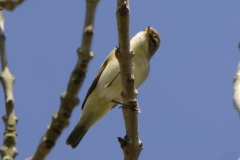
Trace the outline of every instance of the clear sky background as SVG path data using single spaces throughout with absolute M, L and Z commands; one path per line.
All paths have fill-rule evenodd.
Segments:
M 195 1 L 187 0 L 183 1 L 173 0 L 130 1 L 131 15 L 131 37 L 148 26 L 156 28 L 161 36 L 161 46 L 151 61 L 151 71 L 148 79 L 139 89 L 138 99 L 141 110 L 139 117 L 140 136 L 144 146 L 139 159 L 145 160 L 236 160 L 240 155 L 240 119 L 232 104 L 233 78 L 236 72 L 240 56 L 237 46 L 240 39 L 240 0 L 207 0 Z M 16 78 L 14 89 L 16 114 L 19 120 L 17 127 L 18 137 L 17 148 L 19 153 L 16 159 L 22 160 L 32 155 L 35 151 L 40 139 L 51 121 L 51 117 L 60 106 L 60 95 L 65 91 L 70 74 L 77 61 L 76 48 L 80 47 L 85 13 L 85 1 L 73 0 L 56 0 L 46 1 L 28 0 L 12 12 L 4 11 L 8 62 L 12 73 Z M 123 154 L 116 137 L 124 137 L 125 131 L 121 110 L 116 108 L 90 129 L 78 147 L 74 150 L 65 144 L 65 140 L 77 122 L 81 113 L 80 104 L 75 109 L 70 120 L 70 124 L 63 132 L 51 152 L 46 159 L 51 160 L 78 159 L 91 160 L 101 159 L 108 160 L 123 160 Z M 101 64 L 109 53 L 118 43 L 116 22 L 115 17 L 116 1 L 101 0 L 97 9 L 95 23 L 95 32 L 92 46 L 95 56 L 90 63 L 84 85 L 79 94 L 79 98 L 83 101 L 88 88 L 92 82 Z M 2 90 L 0 96 L 0 116 L 5 115 L 4 98 Z M 0 133 L 4 132 L 4 123 L 0 121 Z M 3 134 L 0 134 L 0 139 L 3 139 Z

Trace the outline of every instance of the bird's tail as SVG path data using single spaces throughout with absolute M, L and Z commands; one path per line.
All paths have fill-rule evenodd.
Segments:
M 75 127 L 69 136 L 66 141 L 67 144 L 72 146 L 72 148 L 76 148 L 84 136 L 91 127 L 92 126 L 98 121 L 110 110 L 113 105 L 113 104 L 108 102 L 104 100 L 98 99 L 93 99 L 92 97 L 91 101 L 92 103 L 88 102 L 90 103 L 85 104 L 83 111 L 81 114 L 81 115 L 80 119 Z M 102 107 L 96 106 L 95 102 L 97 101 L 98 103 L 99 101 L 101 102 L 97 104 L 105 107 Z
M 77 124 L 73 131 L 71 133 L 68 137 L 66 141 L 66 144 L 71 145 L 71 146 L 73 149 L 77 147 L 80 142 L 88 130 L 89 128 L 82 125 Z

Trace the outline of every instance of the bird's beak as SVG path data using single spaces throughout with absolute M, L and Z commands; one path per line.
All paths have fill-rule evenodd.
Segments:
M 147 35 L 150 35 L 151 34 L 151 30 L 149 25 L 145 30 Z

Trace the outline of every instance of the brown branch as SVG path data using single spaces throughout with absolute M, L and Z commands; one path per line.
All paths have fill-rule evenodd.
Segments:
M 118 139 L 124 154 L 124 160 L 137 160 L 142 149 L 142 144 L 139 138 L 138 119 L 138 114 L 139 110 L 136 97 L 137 97 L 137 91 L 134 86 L 134 77 L 132 73 L 132 63 L 133 51 L 130 51 L 129 25 L 130 14 L 129 9 L 129 5 L 128 0 L 117 0 L 117 9 L 116 14 L 118 30 L 118 35 L 119 47 L 116 51 L 116 57 L 119 62 L 121 73 L 122 91 L 123 105 L 122 110 L 125 123 L 126 131 L 126 136 L 123 138 L 125 139 L 119 138 Z
M 4 9 L 12 11 L 13 10 L 25 0 L 0 0 L 0 7 L 1 5 L 3 9 L 4 7 Z
M 33 157 L 32 157 L 27 160 L 43 160 L 52 149 L 57 139 L 60 135 L 64 128 L 68 126 L 70 117 L 73 109 L 79 102 L 77 95 L 82 85 L 88 66 L 89 61 L 91 60 L 94 54 L 90 51 L 93 34 L 93 30 L 94 18 L 97 5 L 100 0 L 86 0 L 86 12 L 85 23 L 83 32 L 82 43 L 81 47 L 78 50 L 78 61 L 70 77 L 67 88 L 66 92 L 62 94 L 61 99 L 61 104 L 59 109 L 53 116 L 51 124 L 47 127 L 47 131 L 43 136 Z
M 6 114 L 7 115 L 3 116 L 3 120 L 5 124 L 4 140 L 3 145 L 0 151 L 2 159 L 3 160 L 13 160 L 14 158 L 17 154 L 17 150 L 15 146 L 16 145 L 17 137 L 16 129 L 17 119 L 14 112 L 14 101 L 13 90 L 14 78 L 10 71 L 8 67 L 6 55 L 5 46 L 5 37 L 3 33 L 4 29 L 4 21 L 2 13 L 2 7 L 0 10 L 0 53 L 1 61 L 2 71 L 0 75 L 0 80 L 2 84 L 4 91 L 5 96 Z

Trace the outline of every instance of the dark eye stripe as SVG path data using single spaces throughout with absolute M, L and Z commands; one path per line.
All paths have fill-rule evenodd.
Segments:
M 159 35 L 157 31 L 155 29 L 151 28 L 151 30 L 152 33 L 151 33 L 154 40 L 156 38 L 160 43 L 160 37 L 157 35 Z
M 158 36 L 154 35 L 152 35 L 151 38 L 151 43 L 154 44 L 159 43 L 159 39 Z
M 151 39 L 151 43 L 155 44 L 156 43 L 155 39 Z

